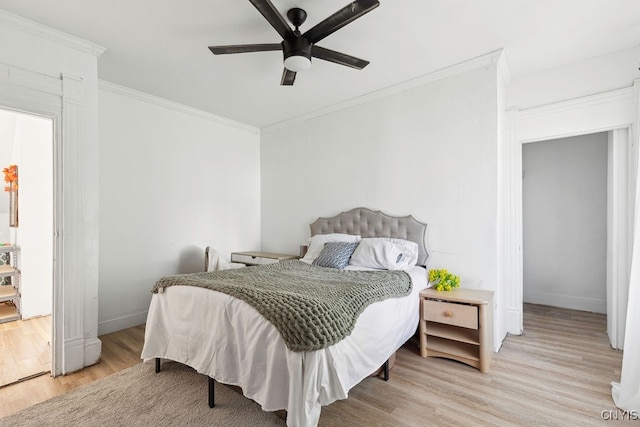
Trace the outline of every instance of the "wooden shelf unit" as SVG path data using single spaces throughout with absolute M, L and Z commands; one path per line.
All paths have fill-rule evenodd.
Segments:
M 14 245 L 2 245 L 0 248 L 0 253 L 6 253 L 8 257 L 7 264 L 0 265 L 0 278 L 7 277 L 11 279 L 11 285 L 0 285 L 0 323 L 4 323 L 21 319 L 20 306 L 20 272 L 17 263 L 17 251 Z
M 490 362 L 493 352 L 493 314 L 493 292 L 458 288 L 451 291 L 437 291 L 433 289 L 426 289 L 420 292 L 420 351 L 422 357 L 443 357 L 459 361 L 477 368 L 484 373 L 488 372 Z

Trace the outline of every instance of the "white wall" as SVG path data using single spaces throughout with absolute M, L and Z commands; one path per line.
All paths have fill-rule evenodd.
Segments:
M 381 210 L 392 215 L 411 215 L 429 224 L 427 240 L 431 253 L 428 268 L 445 267 L 461 276 L 462 286 L 495 290 L 497 278 L 496 234 L 497 230 L 497 85 L 496 64 L 487 66 L 297 124 L 262 133 L 262 249 L 296 254 L 309 236 L 308 224 L 320 216 L 332 216 L 342 211 L 361 206 Z
M 12 229 L 12 241 L 18 249 L 18 261 L 21 272 L 21 314 L 23 319 L 52 314 L 53 281 L 53 147 L 52 143 L 53 131 L 52 120 L 24 114 L 15 113 L 16 117 L 14 147 L 11 163 L 18 165 L 19 196 L 18 209 L 19 226 Z
M 549 141 L 523 144 L 523 183 L 524 301 L 534 303 L 602 313 L 606 313 L 607 185 L 607 133 L 600 133 Z
M 222 119 L 188 110 L 159 99 L 104 82 L 100 91 L 100 251 L 99 330 L 101 334 L 144 323 L 150 300 L 152 286 L 162 276 L 204 270 L 204 246 L 211 245 L 227 256 L 234 250 L 260 250 L 260 138 L 257 129 L 226 124 Z

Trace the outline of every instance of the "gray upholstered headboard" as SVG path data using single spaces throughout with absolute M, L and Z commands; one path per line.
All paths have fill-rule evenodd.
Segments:
M 418 258 L 418 265 L 425 266 L 428 255 L 425 240 L 426 236 L 427 224 L 418 221 L 410 215 L 402 217 L 395 217 L 387 215 L 379 211 L 375 211 L 365 208 L 356 208 L 347 212 L 343 212 L 331 218 L 319 218 L 310 225 L 311 235 L 335 233 L 341 233 L 359 235 L 364 238 L 377 237 L 387 237 L 398 238 L 412 241 L 418 244 L 419 251 Z

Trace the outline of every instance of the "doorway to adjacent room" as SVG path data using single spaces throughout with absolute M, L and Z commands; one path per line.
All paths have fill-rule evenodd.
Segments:
M 5 171 L 5 191 L 0 193 L 0 277 L 0 292 L 3 296 L 0 302 L 0 352 L 2 356 L 0 366 L 0 386 L 9 384 L 51 372 L 52 364 L 53 235 L 53 119 L 0 108 L 0 165 Z

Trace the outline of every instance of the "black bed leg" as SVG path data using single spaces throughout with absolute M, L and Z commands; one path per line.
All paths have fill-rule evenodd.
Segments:
M 158 373 L 161 371 L 161 359 L 159 358 L 155 358 L 155 372 Z
M 389 379 L 389 360 L 386 360 L 383 366 L 383 377 L 385 381 L 388 381 Z
M 214 386 L 215 382 L 213 378 L 209 377 L 208 378 L 208 403 L 210 408 L 214 408 L 215 404 L 215 388 Z

